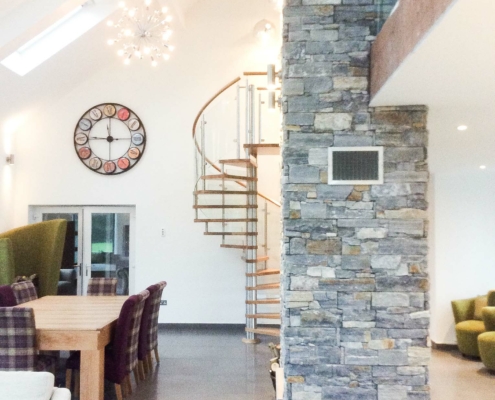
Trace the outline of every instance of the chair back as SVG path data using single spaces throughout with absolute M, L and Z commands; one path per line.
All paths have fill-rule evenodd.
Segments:
M 36 359 L 36 332 L 33 308 L 15 308 L 7 307 L 5 308 L 0 308 L 0 371 L 34 371 Z
M 148 291 L 144 292 L 130 296 L 123 305 L 117 322 L 111 348 L 111 358 L 113 361 L 112 371 L 105 369 L 106 378 L 115 383 L 121 383 L 129 372 L 132 371 L 137 364 L 137 339 L 139 332 L 135 334 L 135 326 L 140 323 L 144 306 L 146 299 L 149 295 Z
M 147 351 L 148 353 L 156 348 L 158 343 L 158 322 L 160 307 L 160 302 L 162 297 L 163 289 L 167 286 L 167 282 L 161 281 L 154 286 L 158 286 L 158 290 L 154 291 L 152 302 L 152 306 L 149 317 L 148 328 L 147 333 L 148 337 L 147 341 L 148 347 Z
M 156 292 L 161 288 L 156 284 L 148 287 L 147 289 L 151 295 L 146 299 L 142 317 L 140 330 L 139 335 L 138 356 L 138 360 L 143 361 L 146 357 L 149 352 L 148 347 L 150 322 L 154 307 L 152 306 L 156 296 Z
M 1 286 L 0 287 L 0 307 L 13 307 L 17 305 L 17 301 L 13 290 L 11 286 L 9 285 L 3 285 Z
M 90 278 L 88 283 L 87 294 L 89 296 L 115 296 L 117 288 L 117 282 L 118 282 L 117 278 Z
M 17 305 L 25 303 L 34 300 L 39 299 L 34 284 L 30 281 L 23 281 L 21 282 L 17 282 L 12 284 L 11 286 L 13 290 L 17 303 Z

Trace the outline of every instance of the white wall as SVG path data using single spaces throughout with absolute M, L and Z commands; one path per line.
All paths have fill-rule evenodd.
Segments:
M 431 179 L 429 191 L 430 205 L 429 262 L 432 281 L 431 297 L 432 309 L 431 337 L 434 342 L 451 344 L 456 342 L 453 317 L 450 302 L 455 299 L 467 298 L 484 294 L 495 288 L 495 215 L 493 204 L 495 197 L 495 150 L 494 118 L 491 109 L 444 108 L 430 108 L 429 123 L 430 134 L 429 157 Z M 467 132 L 458 132 L 456 126 L 464 124 L 470 126 Z M 486 165 L 485 171 L 480 169 L 480 165 Z
M 32 93 L 36 100 L 31 103 L 25 95 L 26 106 L 20 105 L 18 113 L 24 116 L 24 121 L 15 131 L 16 152 L 15 191 L 12 226 L 24 225 L 28 220 L 28 205 L 135 205 L 137 219 L 136 274 L 135 291 L 162 279 L 169 281 L 163 297 L 169 301 L 161 316 L 161 322 L 186 323 L 244 323 L 244 266 L 240 259 L 241 251 L 220 249 L 220 238 L 203 236 L 203 225 L 193 223 L 192 196 L 194 181 L 194 170 L 191 128 L 195 116 L 207 99 L 228 82 L 246 70 L 265 70 L 267 61 L 265 49 L 261 49 L 252 32 L 254 25 L 264 17 L 278 24 L 278 15 L 269 2 L 262 0 L 213 0 L 197 3 L 186 16 L 186 23 L 175 27 L 176 51 L 169 63 L 154 69 L 145 62 L 125 67 L 110 48 L 100 49 L 109 33 L 106 26 L 100 25 L 56 56 L 25 80 L 15 78 L 9 89 Z M 104 101 L 116 102 L 129 106 L 139 115 L 146 127 L 148 138 L 146 151 L 138 166 L 127 173 L 117 176 L 102 176 L 91 172 L 77 159 L 72 142 L 74 126 L 85 110 Z M 52 86 L 41 80 L 38 89 L 25 87 L 29 83 L 36 85 L 36 74 L 52 81 Z M 72 78 L 70 69 L 81 70 L 81 65 L 87 65 L 88 74 L 85 69 Z M 0 121 L 6 121 L 12 115 L 3 115 L 0 106 Z M 160 236 L 162 227 L 166 229 L 166 238 Z M 5 212 L 3 195 L 0 212 Z M 8 98 L 2 96 L 0 102 L 8 103 Z

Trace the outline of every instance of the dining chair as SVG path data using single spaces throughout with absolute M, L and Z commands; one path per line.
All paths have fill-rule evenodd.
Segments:
M 158 320 L 160 308 L 160 303 L 163 291 L 168 282 L 162 281 L 147 288 L 150 293 L 150 295 L 146 302 L 143 314 L 140 333 L 138 354 L 139 366 L 139 371 L 142 378 L 143 376 L 152 370 L 152 354 L 154 351 L 156 362 L 160 362 L 158 350 Z
M 17 301 L 13 290 L 11 286 L 9 285 L 3 285 L 1 286 L 0 287 L 0 307 L 13 307 L 17 305 Z
M 88 283 L 87 294 L 89 296 L 116 296 L 118 278 L 90 278 Z
M 145 290 L 138 294 L 130 296 L 123 305 L 116 325 L 112 342 L 105 348 L 105 379 L 114 383 L 117 397 L 120 400 L 126 395 L 132 393 L 132 388 L 130 376 L 133 372 L 137 383 L 139 381 L 137 368 L 138 362 L 137 354 L 138 348 L 139 331 L 145 302 L 149 295 L 149 291 Z M 68 359 L 66 365 L 66 387 L 70 389 L 73 370 L 80 370 L 80 352 L 75 352 Z M 73 391 L 77 396 L 77 388 Z
M 21 282 L 16 282 L 11 285 L 18 305 L 34 300 L 38 299 L 37 291 L 34 285 L 31 281 L 23 281 Z
M 55 368 L 56 358 L 50 356 L 37 354 L 36 343 L 36 329 L 33 309 L 26 308 L 0 307 L 0 371 L 49 371 L 55 374 Z

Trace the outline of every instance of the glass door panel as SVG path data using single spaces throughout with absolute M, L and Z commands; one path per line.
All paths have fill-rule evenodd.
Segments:
M 130 222 L 131 218 L 130 213 L 96 213 L 91 213 L 91 262 L 90 277 L 118 278 L 117 295 L 128 295 L 129 291 L 129 244 Z

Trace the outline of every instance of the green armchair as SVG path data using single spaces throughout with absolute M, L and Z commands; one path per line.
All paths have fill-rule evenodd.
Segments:
M 56 295 L 57 291 L 67 225 L 67 220 L 54 220 L 25 226 L 0 234 L 0 284 L 12 284 L 15 276 L 29 276 L 36 273 L 39 278 L 38 294 L 40 297 L 48 295 Z M 7 238 L 11 240 L 1 240 Z
M 478 345 L 478 336 L 488 330 L 485 326 L 483 319 L 482 311 L 483 309 L 479 302 L 480 298 L 473 298 L 468 299 L 452 301 L 452 307 L 456 324 L 455 326 L 458 348 L 463 355 L 473 357 L 480 357 L 480 353 Z M 486 306 L 495 306 L 495 291 L 490 291 L 487 296 Z M 475 306 L 478 301 L 478 307 Z
M 483 320 L 486 328 L 486 332 L 479 335 L 478 338 L 478 345 L 481 359 L 486 368 L 492 371 L 495 371 L 495 307 L 484 307 L 482 311 Z

